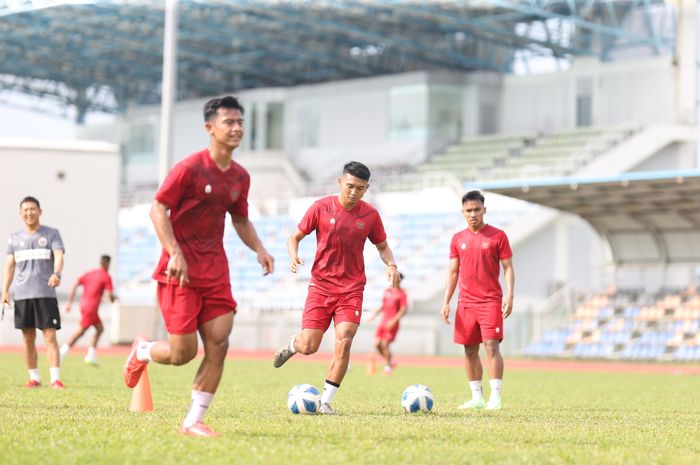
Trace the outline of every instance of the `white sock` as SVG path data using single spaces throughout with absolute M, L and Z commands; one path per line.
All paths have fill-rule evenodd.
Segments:
M 295 334 L 294 336 L 292 336 L 290 340 L 289 347 L 291 351 L 293 354 L 296 353 L 296 348 L 295 350 L 294 344 L 296 336 Z
M 152 347 L 157 343 L 155 342 L 143 342 L 137 347 L 136 356 L 139 361 L 148 362 L 152 361 L 150 351 Z
M 60 367 L 50 367 L 50 382 L 52 383 L 58 380 L 60 380 Z
M 330 404 L 332 401 L 336 393 L 340 386 L 339 385 L 328 380 L 326 380 L 324 384 L 321 400 L 321 404 Z
M 39 369 L 29 369 L 28 371 L 30 380 L 35 380 L 33 381 L 41 382 L 40 374 Z
M 63 344 L 60 348 L 60 357 L 63 358 L 69 352 L 70 348 L 68 344 Z
M 476 381 L 469 381 L 469 385 L 472 393 L 472 399 L 476 401 L 479 401 L 483 399 L 482 383 L 481 379 Z
M 183 427 L 188 428 L 198 422 L 202 421 L 213 398 L 214 394 L 201 391 L 192 390 L 192 398 L 189 410 L 183 422 Z
M 491 390 L 490 395 L 490 400 L 501 400 L 502 379 L 491 379 L 489 382 Z
M 96 351 L 95 347 L 89 347 L 88 350 L 85 360 L 94 361 L 96 360 Z

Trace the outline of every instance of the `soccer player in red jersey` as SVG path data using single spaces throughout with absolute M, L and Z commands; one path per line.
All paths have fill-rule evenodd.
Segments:
M 382 301 L 382 305 L 371 314 L 368 321 L 372 321 L 379 313 L 383 314 L 381 323 L 378 326 L 375 335 L 375 347 L 377 351 L 385 360 L 384 373 L 389 374 L 393 371 L 395 364 L 389 346 L 395 339 L 398 332 L 400 319 L 404 316 L 407 310 L 407 295 L 404 289 L 399 287 L 395 289 L 391 288 L 386 289 L 383 295 Z M 374 367 L 375 363 L 374 354 L 371 353 L 369 373 L 374 375 L 375 369 Z M 403 281 L 403 274 L 399 273 L 400 281 Z
M 273 363 L 275 367 L 280 367 L 297 352 L 307 355 L 317 352 L 323 336 L 333 319 L 335 327 L 335 352 L 328 371 L 322 394 L 320 413 L 327 414 L 336 413 L 330 405 L 348 369 L 351 345 L 360 323 L 362 310 L 363 292 L 366 281 L 364 269 L 364 244 L 368 238 L 376 246 L 382 260 L 387 266 L 387 275 L 392 287 L 397 288 L 399 284 L 399 275 L 393 254 L 387 243 L 385 230 L 379 214 L 375 208 L 361 200 L 369 186 L 370 170 L 360 162 L 349 162 L 344 166 L 342 175 L 338 180 L 340 195 L 329 196 L 316 201 L 307 211 L 288 241 L 288 251 L 291 261 L 290 268 L 294 274 L 303 263 L 298 254 L 298 247 L 301 240 L 312 232 L 316 232 L 317 250 L 311 273 L 311 280 L 302 319 L 302 332 L 291 337 L 289 344 L 282 347 L 275 353 Z
M 60 355 L 62 360 L 78 340 L 93 325 L 96 331 L 85 358 L 85 363 L 97 367 L 96 348 L 104 328 L 98 314 L 99 305 L 105 289 L 108 293 L 108 297 L 112 303 L 116 300 L 113 290 L 112 280 L 108 272 L 111 261 L 110 255 L 103 255 L 100 259 L 100 267 L 87 272 L 81 276 L 71 288 L 65 308 L 66 313 L 70 313 L 77 288 L 83 285 L 83 292 L 80 301 L 80 308 L 81 316 L 80 327 L 60 349 Z
M 226 213 L 231 215 L 233 227 L 243 243 L 255 252 L 265 275 L 274 272 L 274 260 L 264 247 L 248 215 L 249 173 L 232 158 L 233 151 L 240 145 L 243 135 L 243 107 L 234 96 L 211 99 L 204 106 L 204 125 L 210 137 L 209 147 L 185 158 L 173 167 L 155 196 L 150 215 L 163 249 L 161 257 L 153 276 L 158 283 L 157 297 L 169 336 L 168 340 L 151 342 L 142 337 L 136 339 L 124 367 L 124 377 L 128 388 L 136 385 L 147 363 L 151 361 L 161 364 L 184 365 L 197 356 L 198 334 L 202 337 L 204 357 L 194 379 L 190 408 L 179 429 L 180 433 L 191 436 L 210 437 L 219 435 L 202 422 L 220 381 L 237 304 L 232 295 L 227 258 L 223 246 L 223 239 Z
M 459 296 L 455 319 L 454 342 L 465 347 L 465 366 L 473 398 L 458 407 L 461 409 L 483 409 L 496 410 L 501 408 L 501 392 L 503 372 L 503 359 L 498 346 L 503 338 L 503 320 L 511 314 L 513 304 L 514 276 L 512 254 L 507 236 L 503 231 L 484 223 L 485 206 L 483 193 L 471 190 L 462 197 L 462 212 L 469 226 L 453 236 L 450 247 L 450 260 L 441 315 L 445 322 L 449 325 L 450 301 L 459 280 Z M 491 392 L 488 403 L 484 403 L 482 391 L 482 366 L 479 354 L 479 348 L 482 341 L 485 347 Z M 500 267 L 503 266 L 506 293 L 504 297 L 499 281 Z

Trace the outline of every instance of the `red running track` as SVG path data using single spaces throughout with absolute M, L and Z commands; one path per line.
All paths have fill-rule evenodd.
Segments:
M 700 364 L 694 363 L 683 364 L 673 363 L 637 363 L 610 361 L 545 360 L 540 360 L 515 358 L 505 360 L 506 370 L 548 371 L 569 372 L 604 372 L 627 373 L 647 373 L 700 376 Z M 398 365 L 446 367 L 463 368 L 463 359 L 459 357 L 433 356 L 395 356 Z M 228 356 L 232 358 L 272 360 L 273 351 L 252 351 L 230 350 Z M 129 353 L 129 346 L 113 346 L 99 349 L 99 354 L 125 356 Z M 296 356 L 294 361 L 330 361 L 332 354 L 326 353 L 319 353 L 309 356 Z M 0 346 L 0 352 L 7 352 L 22 353 L 22 346 Z M 354 354 L 352 360 L 356 363 L 363 363 L 367 361 L 367 354 Z M 85 351 L 85 347 L 75 347 L 72 353 Z M 38 348 L 41 352 L 44 348 Z

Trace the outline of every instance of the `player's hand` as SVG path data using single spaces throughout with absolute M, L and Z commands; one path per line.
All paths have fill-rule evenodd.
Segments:
M 390 330 L 394 328 L 396 326 L 397 322 L 393 320 L 390 321 L 389 321 L 385 324 L 385 328 L 386 330 Z
M 70 313 L 72 308 L 72 305 L 69 303 L 65 305 L 65 311 L 66 313 Z
M 449 325 L 451 324 L 449 318 L 450 313 L 450 309 L 448 304 L 444 304 L 441 310 L 441 316 L 445 323 Z
M 263 275 L 265 276 L 274 272 L 274 257 L 270 255 L 267 251 L 263 249 L 258 253 L 257 257 L 258 263 L 262 266 L 263 270 Z
M 507 296 L 507 297 L 503 299 L 502 306 L 502 315 L 503 319 L 505 319 L 511 314 L 513 305 L 513 298 L 509 296 Z
M 386 274 L 387 272 L 387 278 L 392 288 L 399 288 L 400 278 L 400 276 L 398 270 L 396 266 L 389 266 L 387 269 Z
M 304 264 L 302 259 L 301 259 L 298 255 L 291 258 L 290 267 L 290 269 L 292 273 L 296 273 L 298 269 L 299 266 Z
M 53 273 L 50 277 L 48 281 L 48 286 L 52 288 L 59 286 L 61 279 L 56 273 Z
M 181 253 L 179 251 L 170 256 L 167 264 L 166 273 L 166 278 L 169 283 L 171 279 L 177 280 L 179 287 L 183 288 L 189 283 L 188 274 L 188 266 Z
M 9 305 L 9 293 L 4 291 L 3 290 L 1 299 L 2 301 L 1 303 L 4 305 Z

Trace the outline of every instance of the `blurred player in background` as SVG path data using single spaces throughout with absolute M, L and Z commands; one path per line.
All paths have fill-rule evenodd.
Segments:
M 92 325 L 96 330 L 84 360 L 86 364 L 97 366 L 96 349 L 99 339 L 103 332 L 104 328 L 98 314 L 99 307 L 104 291 L 107 291 L 110 302 L 117 300 L 113 292 L 112 280 L 108 272 L 111 261 L 110 255 L 102 255 L 100 259 L 100 267 L 87 272 L 78 278 L 75 284 L 71 287 L 65 309 L 68 314 L 71 310 L 76 291 L 79 286 L 83 286 L 83 292 L 79 303 L 81 315 L 80 328 L 70 337 L 69 341 L 61 346 L 60 351 L 61 361 L 69 351 Z
M 455 319 L 454 342 L 465 347 L 465 366 L 472 394 L 472 399 L 459 406 L 460 409 L 483 409 L 496 410 L 501 408 L 501 393 L 503 373 L 503 360 L 499 346 L 503 338 L 503 320 L 511 314 L 513 302 L 514 274 L 512 263 L 512 254 L 507 236 L 503 231 L 484 223 L 485 208 L 483 194 L 478 191 L 470 191 L 462 197 L 462 212 L 469 226 L 453 236 L 450 247 L 450 260 L 441 315 L 445 322 L 449 325 L 450 301 L 459 280 L 459 296 Z M 487 365 L 490 381 L 490 397 L 488 403 L 483 401 L 482 386 L 483 370 L 479 353 L 479 346 L 483 342 L 487 356 Z M 503 268 L 507 293 L 504 297 L 499 281 L 500 266 Z
M 382 305 L 373 311 L 367 321 L 372 321 L 380 313 L 382 313 L 382 320 L 378 326 L 376 331 L 374 344 L 377 351 L 385 361 L 384 374 L 390 374 L 396 366 L 391 352 L 389 346 L 395 339 L 399 329 L 399 323 L 401 319 L 405 314 L 407 310 L 407 295 L 404 289 L 399 286 L 396 288 L 389 288 L 384 291 L 382 301 Z M 376 362 L 374 353 L 371 353 L 368 368 L 368 374 L 374 374 L 376 370 Z M 399 273 L 400 283 L 404 278 L 403 274 Z
M 137 384 L 146 364 L 152 361 L 160 364 L 184 365 L 196 356 L 198 345 L 197 332 L 201 336 L 204 350 L 204 358 L 195 376 L 190 407 L 179 429 L 180 433 L 191 436 L 210 437 L 219 435 L 202 421 L 220 382 L 237 304 L 232 295 L 228 263 L 223 244 L 226 213 L 230 213 L 234 228 L 244 244 L 254 251 L 265 275 L 274 272 L 274 259 L 266 250 L 248 216 L 248 197 L 250 177 L 246 169 L 232 159 L 233 151 L 240 145 L 244 132 L 243 107 L 234 96 L 211 99 L 204 107 L 204 125 L 210 137 L 210 147 L 187 157 L 172 168 L 156 195 L 150 215 L 163 249 L 161 257 L 153 276 L 158 283 L 158 300 L 169 336 L 168 340 L 152 342 L 143 337 L 137 338 L 124 367 L 124 380 L 130 389 Z
M 27 196 L 20 203 L 20 216 L 25 224 L 25 228 L 12 234 L 9 240 L 2 292 L 2 306 L 10 305 L 10 285 L 13 285 L 15 328 L 22 330 L 23 335 L 25 361 L 29 371 L 29 382 L 24 386 L 32 388 L 41 386 L 36 345 L 36 329 L 41 329 L 46 346 L 46 351 L 50 372 L 50 387 L 63 390 L 64 386 L 60 378 L 60 362 L 56 331 L 61 328 L 60 317 L 55 288 L 60 284 L 64 260 L 64 246 L 58 230 L 40 224 L 41 209 L 39 201 L 35 197 Z
M 335 350 L 324 385 L 319 413 L 334 414 L 331 403 L 347 371 L 352 343 L 361 319 L 363 295 L 366 279 L 364 265 L 364 244 L 368 238 L 376 246 L 382 260 L 387 266 L 387 275 L 392 287 L 399 287 L 399 273 L 391 250 L 388 245 L 382 221 L 376 209 L 362 200 L 369 186 L 370 170 L 360 162 L 349 162 L 344 166 L 342 174 L 338 180 L 340 195 L 329 196 L 316 201 L 307 211 L 288 241 L 288 251 L 291 261 L 290 269 L 294 274 L 303 263 L 298 254 L 299 241 L 316 230 L 317 250 L 311 273 L 311 280 L 303 313 L 301 333 L 292 336 L 288 344 L 280 348 L 274 355 L 273 363 L 275 367 L 280 367 L 297 352 L 307 355 L 316 353 L 332 319 L 335 325 Z

